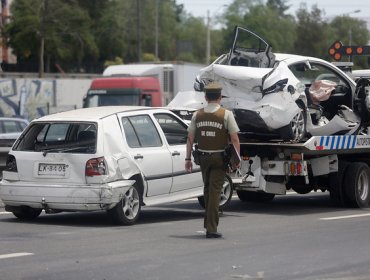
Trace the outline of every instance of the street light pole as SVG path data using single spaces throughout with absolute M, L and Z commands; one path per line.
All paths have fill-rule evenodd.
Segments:
M 353 45 L 352 44 L 352 27 L 350 22 L 349 24 L 349 46 Z M 354 10 L 354 11 L 343 14 L 343 16 L 347 16 L 351 18 L 350 15 L 353 14 L 361 12 L 361 10 L 357 9 L 359 10 Z
M 137 56 L 138 62 L 141 62 L 142 58 L 141 47 L 141 5 L 140 5 L 141 0 L 136 0 L 137 4 L 136 8 L 137 8 L 136 14 L 137 12 Z
M 155 57 L 158 61 L 159 57 L 158 50 L 158 46 L 159 28 L 159 0 L 156 0 L 155 15 Z
M 208 64 L 210 63 L 211 49 L 211 24 L 210 11 L 208 10 L 207 9 L 206 27 L 207 27 L 206 44 L 206 64 Z M 225 4 L 223 5 L 222 5 L 213 13 L 216 14 L 219 12 L 220 8 L 221 9 L 228 6 Z
M 208 9 L 207 12 L 207 34 L 206 51 L 206 64 L 208 65 L 210 62 L 210 50 L 211 46 L 210 29 L 210 13 Z
M 349 46 L 352 46 L 352 25 L 350 21 L 349 23 L 349 31 L 348 29 L 349 35 Z M 362 11 L 358 9 L 348 13 L 343 14 L 346 15 L 350 18 L 351 18 L 350 15 L 353 14 L 361 12 Z M 350 55 L 349 58 L 350 61 L 352 61 L 352 55 Z

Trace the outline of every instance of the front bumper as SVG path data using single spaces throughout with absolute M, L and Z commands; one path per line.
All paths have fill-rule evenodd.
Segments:
M 0 183 L 0 198 L 6 206 L 28 206 L 32 208 L 43 209 L 51 211 L 55 210 L 60 211 L 82 211 L 107 210 L 113 208 L 122 198 L 124 194 L 135 182 L 134 180 L 126 180 L 111 182 L 103 184 L 79 185 L 42 184 L 38 183 L 27 183 L 18 181 L 14 182 L 3 179 Z

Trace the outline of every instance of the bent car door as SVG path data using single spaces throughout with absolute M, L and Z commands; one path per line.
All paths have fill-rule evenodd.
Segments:
M 147 182 L 147 191 L 146 196 L 152 196 L 165 194 L 169 194 L 172 184 L 172 157 L 166 146 L 163 142 L 158 131 L 151 118 L 148 114 L 141 114 L 143 115 L 121 116 L 121 121 L 128 147 L 128 151 L 140 169 Z

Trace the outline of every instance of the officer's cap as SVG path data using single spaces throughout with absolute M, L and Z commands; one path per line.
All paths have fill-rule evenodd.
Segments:
M 216 82 L 212 82 L 207 85 L 206 86 L 204 89 L 205 92 L 208 93 L 221 93 L 222 88 L 221 84 L 215 81 Z

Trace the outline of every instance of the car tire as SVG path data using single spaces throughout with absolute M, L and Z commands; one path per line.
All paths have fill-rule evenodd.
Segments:
M 295 115 L 290 123 L 280 129 L 280 135 L 284 142 L 285 141 L 290 141 L 299 142 L 304 140 L 306 136 L 306 131 L 307 119 L 306 110 L 304 109 L 304 105 L 300 103 L 297 103 L 298 107 L 300 108 L 299 112 Z
M 344 180 L 343 184 L 345 189 L 344 188 L 346 198 L 350 201 L 350 206 L 361 208 L 369 207 L 370 197 L 370 170 L 367 164 L 362 162 L 354 162 L 348 166 L 344 175 Z
M 222 188 L 219 207 L 220 210 L 224 210 L 230 203 L 233 193 L 233 188 L 231 178 L 227 175 L 226 174 Z M 202 197 L 198 197 L 198 201 L 201 207 L 204 208 L 205 208 L 205 203 L 204 196 L 200 196 Z
M 114 222 L 120 225 L 132 225 L 136 223 L 139 218 L 141 212 L 142 198 L 137 188 L 136 184 L 132 185 L 124 194 L 120 202 L 116 206 L 109 210 L 108 209 L 108 213 L 112 218 Z
M 275 194 L 260 192 L 256 192 L 240 190 L 237 190 L 237 194 L 239 199 L 244 202 L 268 202 L 273 200 L 275 196 Z
M 18 209 L 12 211 L 13 215 L 19 219 L 22 220 L 31 220 L 35 219 L 41 214 L 42 210 L 43 209 L 37 209 L 29 207 L 21 206 L 22 207 L 18 207 Z

